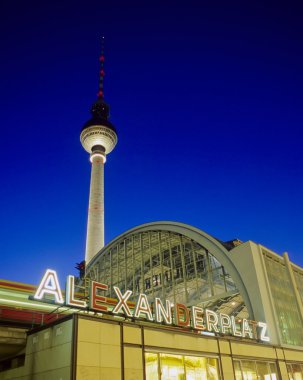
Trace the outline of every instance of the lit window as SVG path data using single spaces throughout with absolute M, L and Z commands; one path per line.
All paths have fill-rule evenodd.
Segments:
M 234 360 L 234 366 L 235 376 L 236 380 L 278 380 L 279 378 L 277 370 L 276 364 L 272 362 L 261 361 L 247 360 Z
M 216 358 L 178 355 L 167 353 L 145 353 L 146 380 L 220 380 L 218 361 Z

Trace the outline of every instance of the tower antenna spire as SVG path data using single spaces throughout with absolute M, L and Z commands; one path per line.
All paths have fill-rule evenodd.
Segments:
M 105 77 L 104 64 L 105 59 L 104 52 L 104 36 L 101 36 L 101 53 L 99 58 L 100 62 L 99 82 L 99 89 L 98 94 L 97 94 L 99 99 L 103 100 L 104 98 L 104 75 Z

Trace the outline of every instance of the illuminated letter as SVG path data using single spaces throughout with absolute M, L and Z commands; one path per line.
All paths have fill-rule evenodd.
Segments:
M 177 303 L 175 308 L 176 324 L 183 327 L 189 327 L 190 325 L 190 318 L 189 311 L 185 305 Z M 183 317 L 181 320 L 181 316 Z
M 218 316 L 214 311 L 206 309 L 205 314 L 206 312 L 206 323 L 207 329 L 209 332 L 213 331 L 218 333 L 219 332 L 218 325 Z
M 252 340 L 253 336 L 252 331 L 247 320 L 245 319 L 243 319 L 242 322 L 242 335 L 245 339 L 246 334 L 248 334 L 249 338 L 251 338 Z
M 172 322 L 171 305 L 169 300 L 166 300 L 166 310 L 164 307 L 160 299 L 155 297 L 156 320 L 157 322 L 161 322 L 164 320 L 166 324 L 171 324 Z
M 226 334 L 230 332 L 231 326 L 231 320 L 229 316 L 225 314 L 220 314 L 220 322 L 221 330 L 222 334 Z
M 94 310 L 101 311 L 107 311 L 107 307 L 102 305 L 99 304 L 101 303 L 107 303 L 107 298 L 103 296 L 97 295 L 97 290 L 108 290 L 108 286 L 104 284 L 97 282 L 93 281 L 91 282 L 90 301 L 90 308 Z
M 61 304 L 64 302 L 56 271 L 49 269 L 45 272 L 45 273 L 37 290 L 34 296 L 35 299 L 41 300 L 44 296 L 46 294 L 54 295 L 56 303 L 60 303 Z
M 256 339 L 258 339 L 258 334 L 257 329 L 258 323 L 256 321 L 250 320 L 249 323 L 252 330 L 253 338 L 254 339 L 258 340 Z
M 193 328 L 199 330 L 205 330 L 205 327 L 203 317 L 203 309 L 199 307 L 195 306 L 192 306 L 192 320 Z
M 146 314 L 146 315 L 150 321 L 153 321 L 153 319 L 149 304 L 147 298 L 148 297 L 144 294 L 140 294 L 138 299 L 134 315 L 134 317 L 139 318 L 140 314 L 141 313 Z
M 258 326 L 262 328 L 261 329 L 260 340 L 267 342 L 271 341 L 269 340 L 271 339 L 267 336 L 265 336 L 267 328 L 267 324 L 263 322 L 258 322 Z
M 238 330 L 237 329 L 236 321 L 234 316 L 231 316 L 232 328 L 232 334 L 235 336 L 242 337 L 242 332 Z
M 131 311 L 130 310 L 126 302 L 131 295 L 133 291 L 127 290 L 124 295 L 122 295 L 119 288 L 114 286 L 114 289 L 118 297 L 119 301 L 115 307 L 112 311 L 115 314 L 119 314 L 121 309 L 123 309 L 126 315 L 130 317 L 132 317 Z
M 71 306 L 75 306 L 81 308 L 86 308 L 87 305 L 85 301 L 77 299 L 74 298 L 74 276 L 69 275 L 68 277 L 67 275 L 66 288 L 66 304 Z

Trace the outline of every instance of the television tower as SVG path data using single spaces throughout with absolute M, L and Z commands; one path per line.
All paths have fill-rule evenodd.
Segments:
M 91 110 L 92 118 L 83 126 L 80 136 L 80 140 L 83 147 L 90 155 L 90 160 L 92 165 L 91 170 L 91 174 L 89 202 L 86 245 L 85 260 L 86 266 L 93 258 L 104 246 L 104 166 L 107 154 L 113 150 L 117 142 L 117 135 L 115 127 L 109 121 L 109 105 L 104 101 L 103 82 L 105 73 L 104 70 L 104 37 L 102 37 L 101 53 L 100 58 L 100 69 L 99 90 L 97 95 L 97 99 L 93 104 Z

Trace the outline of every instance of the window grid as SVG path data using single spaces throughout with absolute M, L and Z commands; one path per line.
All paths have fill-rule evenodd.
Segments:
M 303 346 L 303 335 L 301 321 L 299 312 L 296 300 L 285 264 L 282 260 L 278 260 L 265 252 L 263 252 L 266 267 L 271 291 L 272 292 L 273 300 L 278 319 L 278 323 L 283 343 L 287 344 Z
M 235 378 L 237 380 L 279 380 L 280 378 L 278 372 L 277 367 L 275 362 L 271 362 L 256 360 L 252 360 L 234 359 L 233 362 L 234 366 Z
M 287 370 L 289 378 L 289 380 L 302 380 L 303 378 L 303 364 L 295 363 L 287 363 Z
M 218 358 L 214 357 L 196 356 L 179 354 L 163 353 L 145 352 L 145 368 L 146 380 L 214 380 L 221 380 Z
M 206 306 L 211 309 L 217 308 L 216 302 L 239 294 L 234 282 L 226 270 L 208 250 L 193 240 L 183 235 L 168 231 L 155 230 L 151 231 L 135 233 L 119 240 L 101 255 L 98 261 L 92 266 L 87 274 L 88 278 L 108 284 L 109 288 L 107 296 L 112 298 L 116 297 L 113 287 L 118 286 L 122 291 L 133 290 L 132 298 L 134 302 L 140 293 L 145 293 L 151 302 L 156 297 L 170 300 L 173 304 L 180 303 L 188 305 L 186 306 L 197 305 Z M 247 308 L 241 308 L 241 318 L 248 318 Z M 231 315 L 239 316 L 237 312 Z M 93 270 L 97 267 L 98 271 Z

